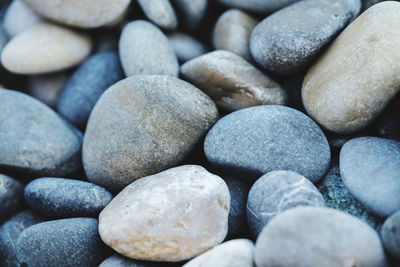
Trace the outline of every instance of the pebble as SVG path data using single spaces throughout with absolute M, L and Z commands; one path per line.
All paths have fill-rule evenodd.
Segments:
M 89 55 L 92 46 L 90 38 L 87 34 L 82 33 L 55 25 L 47 23 L 39 23 L 11 39 L 4 48 L 1 55 L 1 62 L 4 67 L 11 72 L 22 74 L 40 74 L 58 71 L 66 69 L 76 65 L 82 61 Z
M 253 184 L 249 193 L 247 203 L 247 219 L 250 230 L 253 236 L 256 237 L 260 234 L 264 227 L 273 218 L 286 210 L 299 206 L 325 206 L 324 198 L 315 186 L 307 179 L 301 175 L 291 171 L 280 170 L 270 172 L 264 175 Z
M 204 18 L 207 10 L 208 0 L 172 0 L 172 2 L 176 7 L 180 15 L 180 19 L 182 19 L 182 25 L 191 32 L 197 29 Z
M 99 217 L 99 232 L 103 241 L 118 252 L 131 258 L 143 260 L 176 262 L 192 258 L 202 253 L 223 241 L 227 233 L 230 196 L 226 183 L 219 177 L 210 173 L 200 166 L 192 165 L 186 165 L 167 170 L 163 172 L 137 180 L 120 192 L 101 213 Z
M 192 59 L 208 52 L 207 48 L 200 42 L 197 40 L 188 35 L 183 33 L 176 32 L 169 35 L 168 36 L 169 41 L 175 52 L 179 61 L 184 62 L 188 61 Z
M 178 22 L 175 12 L 169 0 L 138 0 L 138 2 L 146 16 L 153 22 L 158 26 L 164 29 L 169 30 L 173 30 L 177 28 Z
M 57 109 L 60 114 L 70 122 L 80 128 L 84 128 L 85 127 L 90 114 L 94 106 L 100 97 L 102 93 L 112 85 L 124 78 L 124 76 L 118 54 L 112 51 L 95 54 L 82 63 L 79 67 L 68 80 L 63 89 L 58 100 Z
M 388 0 L 362 0 L 362 10 L 364 11 L 374 5 L 381 2 L 386 1 Z
M 181 267 L 205 267 L 203 266 L 212 267 L 253 267 L 254 248 L 254 244 L 250 240 L 244 239 L 236 239 L 221 244 L 204 253 L 185 264 Z
M 179 66 L 177 58 L 173 49 L 166 36 L 155 26 L 151 23 L 143 20 L 136 20 L 129 23 L 123 28 L 119 43 L 119 52 L 122 66 L 127 77 L 141 74 L 167 75 L 174 76 L 178 76 Z
M 400 210 L 392 215 L 388 218 L 387 218 L 382 227 L 381 232 L 381 236 L 383 244 L 386 250 L 387 251 L 394 257 L 399 260 L 400 260 Z
M 340 154 L 340 171 L 345 185 L 354 196 L 358 200 L 365 205 L 365 207 L 373 213 L 381 217 L 385 217 L 389 216 L 400 209 L 400 181 L 399 177 L 400 169 L 400 142 L 394 140 L 374 137 L 361 137 L 348 141 L 342 148 Z
M 82 134 L 77 130 L 67 123 L 52 110 L 44 104 L 37 100 L 25 94 L 12 90 L 0 89 L 0 129 L 2 129 L 0 133 L 0 169 L 7 169 L 29 174 L 33 174 L 39 176 L 63 176 L 76 172 L 81 166 L 81 150 Z
M 118 19 L 127 9 L 131 1 L 129 0 L 97 0 L 75 1 L 65 1 L 65 0 L 54 2 L 54 0 L 22 0 L 36 12 L 44 17 L 62 24 L 84 28 L 94 28 L 109 24 Z
M 400 89 L 400 64 L 400 52 L 397 48 L 397 44 L 400 40 L 400 30 L 398 26 L 400 22 L 400 3 L 393 1 L 387 1 L 375 5 L 362 14 L 341 33 L 332 44 L 309 70 L 304 80 L 302 91 L 302 99 L 307 112 L 319 123 L 328 130 L 338 133 L 349 133 L 359 131 L 366 127 L 385 107 Z
M 0 21 L 0 53 L 1 53 L 3 49 L 9 40 L 8 41 L 8 37 L 3 26 L 3 23 L 2 25 Z
M 124 257 L 119 254 L 115 254 L 115 255 L 109 257 L 102 262 L 99 266 L 100 267 L 170 267 L 177 266 L 171 263 L 162 262 L 162 263 L 158 262 L 154 262 L 142 261 L 135 260 Z
M 181 68 L 181 73 L 184 78 L 208 94 L 215 102 L 221 108 L 228 111 L 233 111 L 252 106 L 269 104 L 284 105 L 286 102 L 286 92 L 277 83 L 240 57 L 233 53 L 228 51 L 218 50 L 203 55 L 185 63 Z
M 34 210 L 46 216 L 55 218 L 74 217 L 97 217 L 98 215 L 112 199 L 112 195 L 105 189 L 92 183 L 77 180 L 58 178 L 40 178 L 32 181 L 25 187 L 24 194 L 26 203 Z
M 370 267 L 382 267 L 387 266 L 384 251 L 378 235 L 372 228 L 358 219 L 345 213 L 332 209 L 317 207 L 298 207 L 286 211 L 272 219 L 264 229 L 258 238 L 256 243 L 255 258 L 256 265 L 259 267 L 274 266 L 279 267 L 303 266 L 312 267 L 351 266 Z
M 230 51 L 234 53 L 248 61 L 252 61 L 252 57 L 250 53 L 249 46 L 250 36 L 253 29 L 258 23 L 258 21 L 252 17 L 248 15 L 242 11 L 235 9 L 230 9 L 222 14 L 218 19 L 215 25 L 212 38 L 214 46 L 217 50 L 225 50 Z
M 17 254 L 16 245 L 18 238 L 25 229 L 35 224 L 40 223 L 45 221 L 45 219 L 29 210 L 27 210 L 18 213 L 11 218 L 0 226 L 0 266 L 9 267 L 21 267 L 20 263 L 17 258 Z
M 0 211 L 0 221 L 1 221 L 11 215 L 20 210 L 23 204 L 23 195 L 24 185 L 18 181 L 6 175 L 0 174 L 0 204 L 1 202 Z
M 282 8 L 298 1 L 300 0 L 216 0 L 219 2 L 229 7 L 235 8 L 242 9 L 252 12 L 265 14 L 266 13 L 271 13 Z
M 162 171 L 176 165 L 186 157 L 200 139 L 217 119 L 218 112 L 213 101 L 198 89 L 188 83 L 171 76 L 143 75 L 125 79 L 112 86 L 101 97 L 92 111 L 86 130 L 83 147 L 83 162 L 86 174 L 90 181 L 112 190 L 119 190 L 136 179 Z
M 70 218 L 45 222 L 36 224 L 24 230 L 17 240 L 16 248 L 17 250 L 17 257 L 22 266 L 55 266 L 59 267 L 82 266 L 97 266 L 104 258 L 106 254 L 106 247 L 101 241 L 98 231 L 98 223 L 97 219 L 91 218 Z
M 248 179 L 253 180 L 268 172 L 275 170 L 291 170 L 304 176 L 312 182 L 317 182 L 328 170 L 330 163 L 330 150 L 328 142 L 322 131 L 309 117 L 298 111 L 284 106 L 267 105 L 263 106 L 253 107 L 234 112 L 219 120 L 207 134 L 204 145 L 204 151 L 207 158 L 213 165 Z
M 50 107 L 55 108 L 61 91 L 68 77 L 66 72 L 59 72 L 55 73 L 36 75 L 32 75 L 28 76 L 28 82 L 27 93 L 32 96 L 41 101 Z

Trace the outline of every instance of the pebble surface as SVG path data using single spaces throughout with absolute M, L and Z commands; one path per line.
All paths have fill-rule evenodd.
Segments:
M 296 2 L 300 0 L 217 0 L 217 1 L 230 7 L 238 8 L 258 13 L 270 13 Z
M 170 43 L 174 50 L 179 60 L 179 61 L 184 62 L 188 61 L 196 57 L 200 56 L 208 51 L 207 49 L 202 43 L 195 39 L 190 36 L 183 33 L 182 33 L 177 32 L 172 34 L 168 35 L 168 40 L 169 38 Z
M 138 0 L 139 4 L 148 18 L 161 28 L 169 30 L 173 30 L 178 26 L 178 21 L 174 10 L 169 0 Z
M 190 31 L 193 31 L 197 29 L 202 21 L 206 13 L 207 7 L 209 1 L 207 0 L 172 0 L 172 2 L 180 13 L 182 21 L 183 26 Z
M 54 108 L 56 107 L 59 96 L 68 77 L 66 72 L 62 71 L 63 72 L 58 72 L 54 73 L 37 75 L 30 75 L 28 79 L 28 84 L 27 93 L 32 96 L 38 99 L 50 107 Z
M 6 175 L 0 174 L 0 204 L 1 202 L 0 211 L 0 221 L 6 218 L 11 214 L 13 214 L 22 208 L 23 202 L 23 195 L 24 185 L 18 181 Z
M 382 241 L 386 250 L 394 257 L 398 260 L 400 260 L 400 210 L 389 217 L 384 223 L 381 229 L 381 235 Z

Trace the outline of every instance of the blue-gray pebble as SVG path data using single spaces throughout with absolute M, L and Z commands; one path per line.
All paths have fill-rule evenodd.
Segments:
M 36 224 L 24 230 L 18 239 L 16 244 L 17 252 L 17 257 L 22 266 L 36 267 L 49 266 L 65 267 L 76 266 L 98 266 L 107 254 L 106 247 L 102 242 L 98 233 L 98 223 L 97 219 L 91 218 L 73 218 L 50 221 Z
M 0 174 L 0 221 L 1 221 L 11 215 L 20 210 L 23 204 L 23 192 L 24 188 L 23 184 L 16 180 L 12 178 L 2 174 Z
M 119 56 L 116 52 L 109 51 L 95 54 L 88 59 L 74 72 L 65 85 L 58 99 L 57 108 L 58 112 L 70 122 L 75 125 L 81 128 L 85 127 L 91 111 L 103 92 L 109 87 L 125 77 L 120 63 Z
M 119 254 L 116 254 L 109 257 L 102 262 L 99 266 L 100 267 L 167 267 L 182 266 L 177 264 L 164 262 L 157 262 L 141 261 L 128 258 L 123 256 Z
M 400 263 L 400 211 L 398 211 L 386 219 L 381 229 L 381 237 L 383 244 L 385 248 L 390 254 L 391 255 L 398 260 L 398 263 Z
M 205 155 L 212 164 L 229 172 L 249 175 L 249 178 L 257 178 L 266 173 L 275 170 L 289 170 L 299 173 L 313 182 L 317 182 L 325 173 L 329 167 L 330 161 L 330 148 L 327 140 L 321 129 L 306 115 L 294 109 L 282 106 L 272 105 L 266 105 L 243 109 L 232 113 L 219 120 L 207 134 L 204 145 Z
M 361 7 L 361 0 L 304 0 L 289 6 L 281 10 L 266 18 L 254 28 L 250 41 L 250 50 L 253 57 L 261 66 L 270 71 L 282 74 L 292 74 L 304 70 L 327 44 L 348 24 L 358 15 Z
M 253 12 L 260 13 L 268 13 L 272 12 L 289 5 L 298 1 L 300 0 L 218 0 L 218 2 L 230 7 L 242 9 Z
M 91 183 L 77 180 L 58 178 L 40 178 L 32 181 L 25 187 L 24 194 L 25 200 L 30 207 L 40 213 L 49 217 L 55 218 L 78 217 L 90 217 L 97 216 L 100 212 L 112 199 L 112 195 L 106 189 Z
M 351 140 L 344 144 L 340 153 L 340 170 L 343 181 L 346 186 L 355 198 L 365 205 L 365 207 L 378 216 L 385 217 L 389 216 L 400 209 L 400 142 L 394 140 L 374 137 L 359 137 Z

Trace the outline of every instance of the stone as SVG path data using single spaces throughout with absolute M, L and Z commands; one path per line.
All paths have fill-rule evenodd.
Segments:
M 142 178 L 134 182 L 121 191 L 99 215 L 99 232 L 103 241 L 122 255 L 141 260 L 176 262 L 193 258 L 223 241 L 227 233 L 230 198 L 228 187 L 222 179 L 210 173 L 200 166 L 192 165 L 186 165 L 167 170 L 160 173 Z
M 258 238 L 256 243 L 255 256 L 255 262 L 258 267 L 274 266 L 297 267 L 312 267 L 316 266 L 321 267 L 342 266 L 381 267 L 387 266 L 384 251 L 378 235 L 372 228 L 355 217 L 339 211 L 332 209 L 317 207 L 298 207 L 286 211 L 272 219 L 264 229 Z
M 0 22 L 0 53 L 1 53 L 3 49 L 9 40 L 8 41 L 8 37 L 2 24 Z M 4 77 L 1 78 L 5 79 L 4 78 Z M 3 75 L 4 75 L 3 73 L 2 77 Z
M 29 7 L 21 0 L 13 0 L 6 12 L 3 19 L 3 25 L 7 35 L 11 38 L 21 33 L 31 27 L 43 21 L 43 19 Z
M 32 96 L 41 101 L 50 107 L 55 108 L 61 91 L 68 78 L 66 72 L 59 72 L 55 73 L 36 75 L 32 75 L 28 76 L 28 82 L 27 93 Z
M 282 8 L 298 1 L 300 0 L 216 0 L 220 3 L 232 8 L 236 8 L 246 10 L 252 12 L 265 14 L 266 13 L 271 13 Z
M 169 0 L 138 0 L 138 2 L 146 16 L 153 22 L 158 26 L 164 29 L 169 30 L 173 30 L 177 28 L 178 22 L 175 12 Z
M 0 221 L 15 213 L 22 208 L 23 202 L 23 195 L 24 185 L 18 181 L 6 175 L 0 174 L 0 204 L 1 202 L 0 211 Z
M 217 119 L 218 111 L 212 100 L 198 89 L 188 83 L 171 76 L 143 75 L 127 78 L 117 83 L 107 90 L 100 98 L 93 110 L 89 119 L 84 138 L 83 151 L 83 162 L 85 171 L 89 181 L 117 191 L 139 178 L 156 173 L 174 166 L 185 158 Z
M 250 231 L 254 237 L 257 237 L 272 218 L 289 209 L 300 206 L 325 206 L 324 198 L 315 186 L 307 179 L 301 175 L 291 171 L 280 170 L 269 172 L 264 175 L 253 184 L 249 193 L 246 207 L 247 209 L 247 219 Z
M 216 50 L 225 50 L 230 51 L 234 53 L 248 61 L 252 60 L 252 57 L 250 53 L 249 46 L 250 36 L 253 29 L 258 23 L 258 21 L 252 17 L 248 15 L 242 11 L 235 9 L 230 9 L 222 14 L 218 19 L 215 25 L 212 38 L 214 46 Z
M 231 113 L 218 121 L 207 134 L 204 145 L 204 151 L 207 158 L 212 164 L 224 170 L 243 177 L 253 181 L 265 173 L 275 170 L 290 170 L 300 174 L 313 182 L 317 182 L 326 172 L 330 164 L 330 150 L 328 142 L 322 131 L 309 117 L 298 111 L 288 107 L 271 105 L 252 107 Z
M 386 250 L 387 251 L 394 257 L 399 260 L 400 260 L 400 211 L 398 211 L 387 218 L 382 227 L 381 232 L 381 236 L 383 244 Z
M 125 77 L 124 76 L 118 54 L 112 51 L 95 54 L 86 60 L 71 76 L 66 83 L 59 97 L 57 105 L 57 109 L 60 114 L 70 122 L 80 128 L 84 128 L 85 127 L 90 114 L 94 106 L 104 91 L 117 82 Z
M 54 218 L 77 217 L 97 217 L 98 215 L 113 198 L 111 194 L 105 189 L 94 184 L 82 181 L 62 178 L 40 178 L 32 181 L 25 187 L 24 194 L 26 203 L 34 210 L 46 216 Z
M 400 142 L 394 140 L 374 137 L 360 137 L 349 141 L 345 143 L 340 152 L 340 170 L 343 181 L 346 186 L 353 195 L 358 200 L 369 210 L 378 216 L 383 217 L 389 216 L 400 209 L 400 181 L 399 177 L 400 169 Z
M 361 0 L 304 0 L 294 4 L 275 13 L 265 19 L 255 27 L 251 35 L 250 44 L 250 50 L 253 57 L 257 63 L 269 71 L 281 74 L 293 74 L 305 70 L 327 44 L 345 27 L 358 15 L 361 7 Z
M 90 38 L 87 34 L 82 33 L 55 25 L 47 23 L 39 23 L 11 39 L 4 48 L 1 55 L 1 62 L 4 67 L 11 72 L 22 74 L 40 74 L 58 71 L 66 69 L 76 65 L 82 61 L 89 55 L 92 46 Z
M 236 239 L 221 244 L 204 253 L 185 264 L 181 267 L 200 267 L 204 266 L 211 267 L 253 267 L 254 245 L 250 240 L 244 239 Z
M 172 2 L 180 13 L 180 18 L 184 27 L 190 31 L 194 31 L 198 28 L 205 16 L 207 9 L 208 0 L 172 0 Z
M 176 266 L 173 264 L 164 262 L 160 263 L 161 262 L 156 262 L 140 261 L 127 258 L 119 254 L 115 254 L 115 255 L 109 257 L 102 262 L 99 266 L 100 267 L 171 267 Z
M 126 76 L 130 76 L 144 74 L 165 75 L 178 76 L 179 66 L 177 58 L 173 49 L 166 36 L 155 26 L 151 23 L 143 20 L 136 20 L 129 23 L 123 28 L 119 43 L 119 52 L 122 66 Z
M 46 18 L 64 24 L 71 26 L 85 28 L 94 28 L 109 24 L 118 19 L 127 9 L 131 1 L 129 0 L 94 0 L 78 1 L 62 0 L 58 1 L 48 0 L 22 0 L 36 12 Z
M 40 223 L 45 221 L 44 218 L 32 212 L 32 211 L 27 210 L 18 213 L 11 218 L 0 226 L 0 266 L 11 267 L 21 267 L 20 263 L 17 258 L 16 245 L 18 238 L 25 229 L 35 224 Z
M 400 53 L 396 44 L 400 39 L 399 17 L 400 3 L 393 1 L 387 1 L 375 5 L 362 14 L 343 31 L 309 70 L 304 80 L 302 91 L 302 97 L 305 108 L 312 118 L 328 130 L 338 133 L 350 133 L 359 131 L 366 127 L 385 107 L 388 103 L 400 91 L 400 64 Z
M 0 89 L 0 130 L 0 170 L 11 170 L 23 173 L 41 176 L 62 176 L 74 173 L 81 167 L 81 152 L 82 134 L 76 129 L 70 125 L 43 103 L 27 95 L 16 91 L 4 89 Z
M 169 41 L 175 52 L 179 61 L 184 62 L 188 61 L 196 57 L 200 56 L 208 51 L 207 49 L 202 43 L 195 39 L 190 36 L 183 33 L 176 32 L 169 35 L 168 36 Z
M 362 10 L 364 11 L 374 5 L 381 2 L 385 1 L 387 0 L 362 0 Z
M 338 166 L 334 165 L 329 171 L 325 177 L 318 183 L 317 187 L 321 193 L 324 198 L 327 207 L 342 211 L 354 216 L 358 218 L 368 224 L 372 227 L 376 229 L 380 223 L 380 219 L 372 214 L 357 200 L 354 197 L 349 191 L 344 184 L 342 179 L 340 175 L 340 170 Z
M 218 50 L 206 54 L 186 62 L 181 68 L 181 73 L 184 78 L 208 94 L 216 103 L 220 107 L 228 111 L 233 111 L 252 106 L 269 104 L 284 105 L 286 102 L 286 92 L 277 83 L 240 57 L 233 53 L 228 51 Z

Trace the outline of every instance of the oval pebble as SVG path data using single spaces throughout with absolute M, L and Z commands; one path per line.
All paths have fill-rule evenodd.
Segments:
M 207 48 L 201 43 L 197 40 L 188 35 L 187 35 L 183 33 L 176 32 L 169 35 L 168 36 L 170 43 L 174 50 L 179 60 L 179 61 L 184 62 L 188 61 L 203 54 L 207 52 Z
M 264 13 L 270 13 L 296 2 L 300 0 L 216 0 L 219 2 L 225 5 L 230 7 L 242 9 L 253 12 L 266 14 Z
M 178 21 L 174 10 L 169 0 L 138 0 L 138 2 L 146 16 L 158 26 L 164 29 L 169 30 L 173 30 L 178 26 Z
M 27 93 L 32 96 L 41 101 L 50 107 L 55 108 L 61 91 L 68 77 L 66 72 L 58 72 L 54 73 L 37 75 L 32 75 L 28 76 L 28 84 Z
M 1 202 L 0 209 L 0 221 L 1 221 L 16 212 L 22 208 L 23 202 L 23 195 L 24 185 L 18 181 L 6 175 L 0 174 L 0 204 Z
M 182 19 L 182 23 L 181 23 L 184 27 L 190 31 L 193 31 L 197 29 L 203 20 L 206 14 L 208 2 L 208 0 L 172 0 L 172 2 L 180 13 L 180 19 Z
M 103 241 L 118 252 L 131 258 L 144 260 L 176 262 L 192 258 L 198 255 L 223 241 L 227 233 L 230 198 L 228 187 L 222 179 L 208 172 L 202 167 L 194 165 L 186 165 L 178 167 L 150 176 L 142 178 L 132 183 L 119 193 L 101 213 L 99 217 L 99 232 Z
M 383 225 L 381 229 L 381 235 L 382 241 L 386 250 L 394 257 L 398 260 L 400 260 L 400 211 L 398 211 L 387 218 Z

